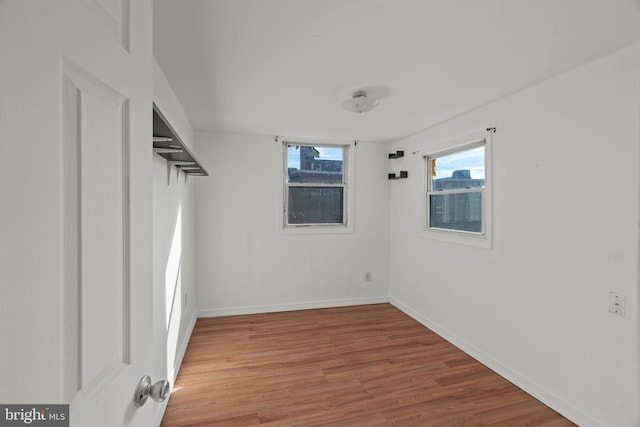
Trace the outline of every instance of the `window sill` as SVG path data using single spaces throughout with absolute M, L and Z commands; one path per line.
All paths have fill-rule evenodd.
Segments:
M 473 233 L 461 231 L 437 229 L 429 229 L 427 230 L 423 230 L 422 236 L 423 238 L 458 244 L 487 249 L 493 249 L 491 238 L 485 234 Z
M 343 225 L 302 225 L 300 226 L 289 226 L 280 228 L 280 235 L 318 235 L 341 234 L 354 233 L 353 226 Z

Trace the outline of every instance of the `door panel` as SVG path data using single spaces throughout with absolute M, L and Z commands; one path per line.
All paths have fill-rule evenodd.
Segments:
M 69 373 L 80 377 L 74 382 L 84 389 L 91 383 L 99 383 L 99 378 L 109 376 L 129 360 L 129 319 L 128 224 L 129 220 L 127 197 L 128 181 L 125 173 L 128 163 L 128 135 L 123 131 L 127 129 L 128 115 L 127 100 L 111 88 L 67 61 L 64 66 L 63 130 L 65 136 L 63 154 L 70 179 L 64 183 L 63 192 L 78 192 L 76 196 L 65 197 L 69 202 L 62 207 L 65 213 L 77 212 L 79 220 L 68 225 L 65 235 L 70 242 L 77 242 L 79 248 L 66 256 L 80 257 L 65 263 L 80 267 L 77 283 L 69 281 L 65 284 L 75 295 L 67 307 L 78 315 L 66 320 L 65 328 L 77 329 L 78 335 L 70 340 L 67 345 L 78 350 L 77 372 Z

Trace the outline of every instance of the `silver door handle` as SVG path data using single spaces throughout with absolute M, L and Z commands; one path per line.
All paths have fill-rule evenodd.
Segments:
M 164 401 L 168 396 L 170 388 L 170 383 L 166 380 L 160 380 L 153 384 L 151 382 L 151 378 L 145 374 L 140 380 L 135 391 L 134 400 L 136 407 L 140 407 L 144 405 L 149 397 L 158 402 Z

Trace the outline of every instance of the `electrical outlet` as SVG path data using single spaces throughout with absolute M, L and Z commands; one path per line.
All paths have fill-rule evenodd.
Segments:
M 623 295 L 617 294 L 613 292 L 609 292 L 609 312 L 624 317 L 625 315 L 625 307 L 626 297 Z
M 360 283 L 360 286 L 363 288 L 371 287 L 373 284 L 373 274 L 370 272 L 365 272 L 364 276 L 364 280 Z

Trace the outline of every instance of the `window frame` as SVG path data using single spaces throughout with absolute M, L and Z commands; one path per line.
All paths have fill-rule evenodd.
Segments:
M 468 245 L 492 250 L 492 166 L 492 132 L 488 131 L 471 135 L 433 147 L 423 156 L 424 164 L 424 170 L 423 213 L 421 222 L 422 234 L 425 238 Z M 484 187 L 432 191 L 432 159 L 473 149 L 484 145 L 484 152 L 485 180 Z M 431 227 L 430 222 L 430 195 L 467 194 L 469 193 L 481 193 L 482 209 L 481 219 L 482 223 L 482 232 L 477 232 Z
M 355 143 L 328 142 L 303 139 L 282 140 L 283 165 L 281 181 L 283 185 L 282 200 L 282 206 L 280 218 L 280 232 L 284 234 L 321 234 L 350 233 L 354 231 L 353 198 L 354 189 L 352 180 L 354 167 L 353 163 Z M 334 148 L 342 148 L 343 152 L 342 177 L 342 183 L 338 184 L 324 183 L 294 183 L 288 182 L 288 148 L 291 146 L 319 147 Z M 291 187 L 303 188 L 308 187 L 343 188 L 342 223 L 318 223 L 292 224 L 288 223 L 289 191 Z

